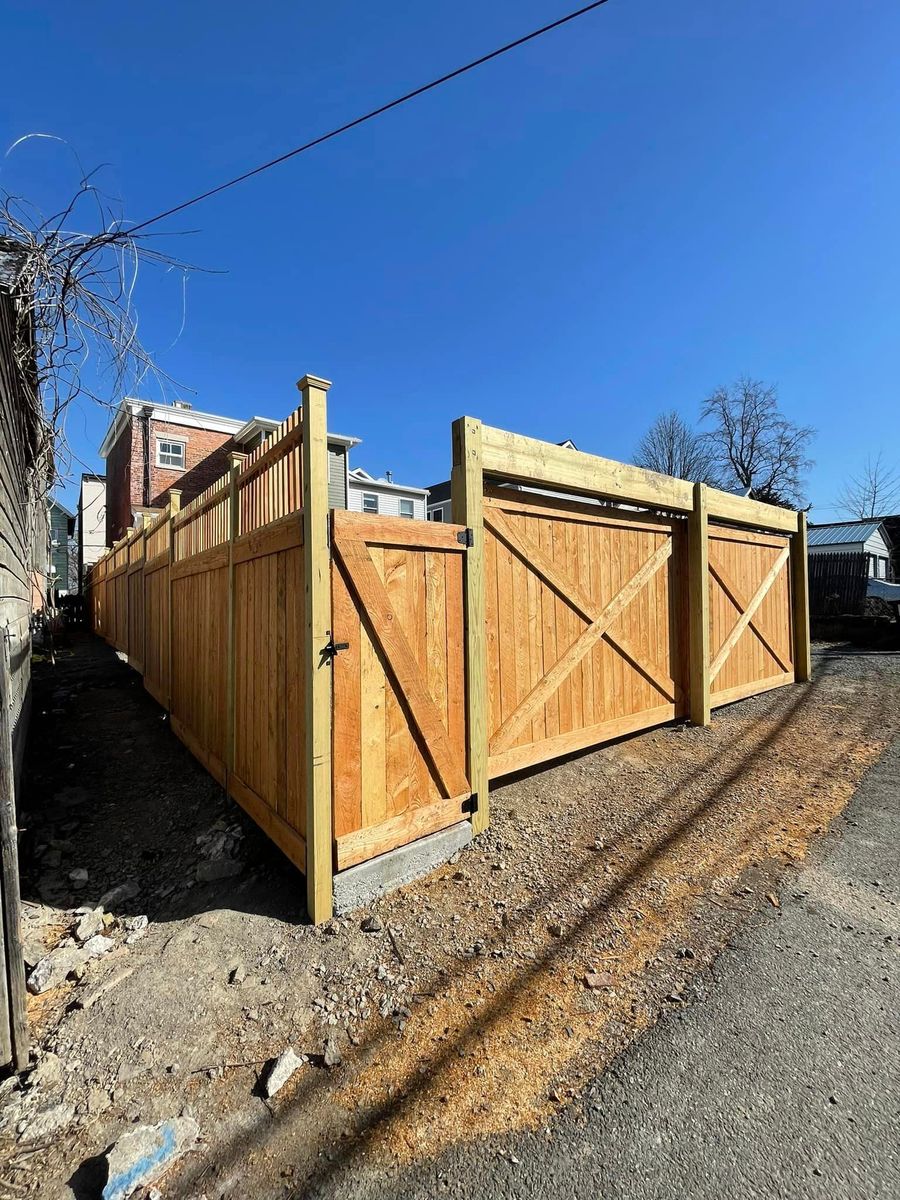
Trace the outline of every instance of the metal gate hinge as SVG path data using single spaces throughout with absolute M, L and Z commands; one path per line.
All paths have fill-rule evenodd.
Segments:
M 461 808 L 462 812 L 473 814 L 479 811 L 478 793 L 473 793 L 463 802 Z
M 459 543 L 467 547 L 472 547 L 474 543 L 474 536 L 471 528 L 466 528 L 466 529 L 459 531 L 456 536 Z

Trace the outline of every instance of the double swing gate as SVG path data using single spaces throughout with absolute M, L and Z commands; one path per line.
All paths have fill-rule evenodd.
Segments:
M 94 567 L 89 584 L 94 629 L 125 653 L 155 698 L 171 711 L 173 731 L 306 875 L 309 911 L 316 922 L 331 915 L 333 875 L 466 819 L 478 833 L 489 824 L 489 780 L 680 717 L 708 724 L 711 708 L 810 676 L 805 515 L 459 419 L 453 428 L 452 525 L 328 510 L 327 488 L 326 381 L 303 378 L 303 405 L 249 458 L 235 456 L 228 475 L 181 511 L 177 494 L 151 524 L 131 532 Z

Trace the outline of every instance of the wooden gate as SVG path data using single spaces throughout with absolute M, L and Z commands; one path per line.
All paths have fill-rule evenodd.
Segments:
M 643 728 L 665 722 L 686 711 L 685 686 L 684 521 L 490 487 L 484 496 L 487 689 L 490 776 L 494 777 Z
M 724 704 L 795 681 L 790 576 L 790 539 L 780 534 L 745 531 L 709 523 L 710 701 L 713 706 Z
M 466 766 L 463 595 L 464 528 L 456 526 L 337 511 L 333 512 L 332 621 L 335 650 L 333 688 L 334 832 L 338 870 L 459 822 L 466 814 L 470 795 Z

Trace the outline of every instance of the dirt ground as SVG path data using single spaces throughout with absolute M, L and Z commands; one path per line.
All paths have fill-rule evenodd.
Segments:
M 275 1197 L 336 1192 L 342 1171 L 399 1174 L 454 1144 L 516 1128 L 540 1128 L 562 1105 L 578 1109 L 581 1087 L 665 1009 L 701 1000 L 694 978 L 757 905 L 778 904 L 778 891 L 899 729 L 900 656 L 819 653 L 812 683 L 765 694 L 716 713 L 710 729 L 667 726 L 493 788 L 491 828 L 445 869 L 321 930 L 306 923 L 302 879 L 173 737 L 165 715 L 108 647 L 84 637 L 62 652 L 57 664 L 39 663 L 22 824 L 26 959 L 31 963 L 67 944 L 84 909 L 104 908 L 104 951 L 30 1000 L 36 1066 L 20 1085 L 0 1084 L 0 1196 L 98 1197 L 106 1177 L 104 1153 L 129 1127 L 187 1114 L 200 1124 L 200 1145 L 156 1183 L 164 1197 Z M 267 1063 L 290 1045 L 305 1061 L 274 1099 L 262 1094 Z M 233 875 L 212 879 L 224 854 Z

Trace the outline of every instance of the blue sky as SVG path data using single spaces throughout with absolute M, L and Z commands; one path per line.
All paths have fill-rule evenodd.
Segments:
M 692 419 L 708 391 L 745 373 L 776 383 L 787 415 L 818 428 L 809 493 L 816 519 L 828 519 L 844 476 L 881 445 L 896 459 L 900 360 L 897 317 L 900 75 L 900 9 L 893 2 L 784 0 L 613 0 L 599 11 L 397 111 L 174 219 L 161 230 L 198 230 L 191 238 L 160 237 L 159 246 L 221 273 L 190 275 L 183 333 L 181 278 L 143 274 L 137 292 L 143 340 L 198 408 L 239 417 L 286 415 L 296 404 L 295 380 L 306 371 L 331 378 L 330 427 L 363 438 L 354 463 L 426 485 L 448 473 L 451 419 L 465 412 L 511 429 L 625 459 L 657 412 L 673 406 Z M 132 219 L 146 217 L 573 8 L 574 0 L 367 4 L 209 3 L 53 5 L 5 0 L 1 21 L 5 54 L 0 143 L 37 130 L 65 137 L 88 167 L 108 163 L 99 179 Z M 31 141 L 2 162 L 0 185 L 52 208 L 66 201 L 79 178 L 69 150 L 55 143 Z M 93 470 L 108 414 L 84 407 L 68 421 L 73 450 Z

